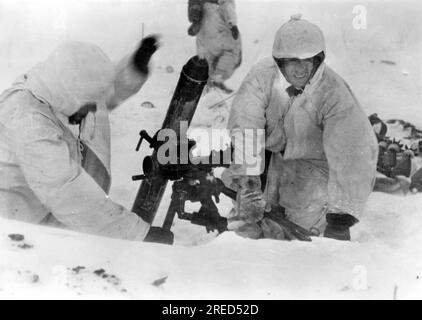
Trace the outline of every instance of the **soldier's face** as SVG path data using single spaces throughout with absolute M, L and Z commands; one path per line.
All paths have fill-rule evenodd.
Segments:
M 282 72 L 288 82 L 292 85 L 297 88 L 304 88 L 309 81 L 312 75 L 313 67 L 314 67 L 313 58 L 307 59 L 284 59 L 282 68 Z

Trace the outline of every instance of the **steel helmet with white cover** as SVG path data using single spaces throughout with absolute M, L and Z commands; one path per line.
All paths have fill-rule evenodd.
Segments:
M 320 28 L 306 20 L 301 19 L 301 14 L 291 15 L 291 19 L 280 27 L 275 36 L 272 54 L 274 58 L 279 59 L 290 58 L 305 59 L 313 57 L 322 52 L 325 54 L 325 40 L 322 32 Z

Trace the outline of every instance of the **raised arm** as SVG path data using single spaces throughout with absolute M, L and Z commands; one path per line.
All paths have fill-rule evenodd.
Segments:
M 150 35 L 142 40 L 138 49 L 134 52 L 121 59 L 116 65 L 116 73 L 113 93 L 107 100 L 107 106 L 109 110 L 112 110 L 140 90 L 146 81 L 149 75 L 149 63 L 152 56 L 159 46 L 158 37 L 154 35 Z

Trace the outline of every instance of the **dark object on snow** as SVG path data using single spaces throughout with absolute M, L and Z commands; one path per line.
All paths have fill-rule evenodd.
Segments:
M 169 276 L 165 276 L 165 277 L 158 279 L 154 281 L 153 281 L 152 285 L 158 287 L 164 284 L 166 281 L 168 277 Z
M 101 277 L 102 276 L 105 274 L 105 270 L 103 269 L 100 269 L 96 270 L 92 273 L 96 274 L 96 275 Z
M 86 269 L 84 266 L 79 266 L 72 268 L 72 272 L 76 274 L 79 274 L 79 272 Z
M 156 107 L 154 105 L 153 103 L 149 101 L 146 101 L 142 103 L 141 106 L 143 108 L 151 109 Z
M 35 274 L 33 274 L 31 278 L 31 282 L 34 283 L 35 283 L 39 282 L 40 278 L 39 275 Z
M 9 234 L 8 237 L 13 241 L 19 242 L 24 240 L 24 235 L 18 234 Z
M 380 62 L 385 64 L 392 65 L 396 65 L 396 62 L 388 60 L 381 60 Z
M 208 65 L 206 60 L 200 59 L 196 55 L 187 62 L 183 68 L 164 121 L 161 129 L 171 129 L 175 131 L 177 135 L 180 135 L 180 125 L 181 121 L 185 121 L 189 125 L 192 119 L 203 90 L 208 80 Z M 134 212 L 147 222 L 151 224 L 154 219 L 168 182 L 168 177 L 161 174 L 155 174 L 153 175 L 142 175 L 134 176 L 132 180 L 143 180 L 137 194 L 131 211 Z M 161 146 L 157 143 L 157 139 L 151 138 L 146 131 L 142 130 L 140 133 L 141 138 L 136 149 L 138 151 L 144 138 L 154 150 L 152 155 L 145 158 L 144 165 L 155 165 L 157 162 L 157 149 Z
M 19 242 L 19 244 L 12 246 L 17 246 L 18 248 L 25 249 L 30 249 L 34 246 L 26 243 L 22 243 L 23 239 L 24 241 L 24 236 L 20 234 L 9 234 L 8 236 L 12 241 Z
M 25 250 L 28 249 L 32 249 L 33 247 L 33 245 L 30 245 L 26 243 L 22 243 L 24 244 L 19 244 L 18 247 Z
M 327 213 L 326 218 L 327 223 L 328 223 L 326 228 L 324 232 L 324 237 L 339 240 L 346 241 L 350 241 L 350 228 L 360 220 L 349 214 Z
M 158 36 L 152 35 L 147 37 L 142 40 L 140 46 L 134 55 L 133 62 L 137 70 L 144 74 L 148 74 L 149 72 L 148 65 L 151 57 L 159 47 Z
M 117 276 L 108 274 L 106 272 L 104 269 L 98 269 L 93 272 L 94 274 L 103 279 L 107 282 L 115 286 L 117 286 L 121 284 L 121 281 Z
M 174 241 L 174 236 L 172 232 L 168 230 L 158 227 L 152 226 L 143 241 L 146 242 L 151 242 L 172 245 Z

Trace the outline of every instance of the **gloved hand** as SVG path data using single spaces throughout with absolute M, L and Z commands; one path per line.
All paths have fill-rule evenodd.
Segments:
M 190 0 L 188 6 L 188 17 L 189 21 L 193 23 L 197 23 L 201 22 L 203 14 L 203 6 L 201 2 L 197 0 Z
M 151 242 L 172 245 L 174 241 L 174 236 L 172 232 L 164 229 L 160 227 L 151 226 L 149 231 L 143 241 L 146 242 Z
M 192 36 L 196 36 L 199 32 L 201 27 L 201 24 L 199 23 L 193 23 L 188 29 L 188 35 L 194 37 Z
M 330 238 L 338 240 L 349 241 L 351 240 L 350 233 L 350 228 L 360 220 L 349 214 L 327 213 L 326 218 L 327 223 L 328 223 L 326 228 L 324 232 L 324 237 Z
M 135 53 L 133 58 L 133 62 L 137 70 L 147 75 L 149 71 L 148 66 L 151 57 L 159 47 L 158 35 L 151 35 L 142 39 L 140 46 Z
M 238 210 L 239 214 L 243 217 L 249 222 L 255 222 L 259 221 L 263 218 L 266 207 L 266 203 L 263 197 L 263 193 L 259 190 L 253 191 L 245 189 L 242 189 L 238 191 L 237 201 L 238 205 Z
M 235 25 L 231 27 L 231 32 L 234 39 L 237 40 L 239 36 L 240 33 L 237 26 Z

